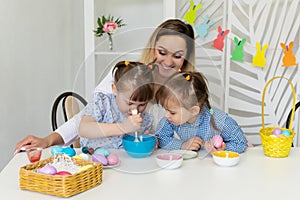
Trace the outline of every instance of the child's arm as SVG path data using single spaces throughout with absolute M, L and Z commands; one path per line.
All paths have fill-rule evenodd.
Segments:
M 233 151 L 234 151 L 238 153 L 241 153 L 245 151 L 247 147 L 247 139 L 246 139 L 242 130 L 235 120 L 229 116 L 227 116 L 225 120 L 224 126 L 222 131 L 221 135 L 226 145 L 226 149 L 224 150 Z
M 174 137 L 174 127 L 165 117 L 161 119 L 156 129 L 156 133 L 159 147 L 169 150 L 177 150 L 181 149 L 181 147 L 183 143 L 184 142 Z
M 112 136 L 118 136 L 123 135 L 126 133 L 137 131 L 141 126 L 143 120 L 142 119 L 140 115 L 140 114 L 136 115 L 132 115 L 127 118 L 124 122 L 120 123 L 104 123 L 98 122 L 91 116 L 87 115 L 83 116 L 83 117 L 80 123 L 79 130 L 79 134 L 81 137 L 92 138 L 100 138 Z

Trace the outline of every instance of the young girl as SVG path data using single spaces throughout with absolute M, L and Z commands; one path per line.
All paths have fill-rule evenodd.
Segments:
M 211 108 L 209 101 L 209 93 L 205 78 L 198 72 L 187 72 L 183 73 L 177 73 L 168 80 L 166 84 L 159 89 L 155 97 L 156 101 L 162 105 L 166 109 L 165 117 L 161 119 L 156 130 L 156 134 L 158 138 L 159 147 L 170 150 L 179 149 L 198 150 L 205 144 L 205 149 L 210 153 L 212 153 L 218 149 L 213 147 L 212 138 L 215 135 L 220 135 L 223 139 L 224 143 L 220 149 L 224 149 L 230 151 L 234 151 L 239 153 L 244 152 L 247 147 L 247 141 L 241 129 L 236 121 L 220 110 Z
M 122 135 L 137 131 L 141 133 L 152 132 L 153 117 L 143 111 L 146 109 L 148 101 L 153 100 L 153 78 L 152 71 L 154 67 L 153 65 L 147 65 L 137 62 L 121 62 L 117 63 L 113 70 L 114 76 L 114 82 L 112 85 L 112 94 L 98 92 L 94 94 L 94 100 L 86 106 L 83 111 L 83 117 L 80 123 L 79 130 L 79 135 L 81 136 L 80 143 L 82 147 L 84 146 L 95 149 L 99 147 L 114 148 L 122 148 Z M 133 115 L 133 110 L 137 110 L 138 114 Z

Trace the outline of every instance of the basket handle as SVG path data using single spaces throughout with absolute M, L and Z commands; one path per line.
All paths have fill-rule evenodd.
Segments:
M 293 100 L 292 109 L 291 118 L 288 129 L 292 129 L 292 126 L 294 118 L 295 109 L 296 99 L 296 95 L 294 87 L 292 83 L 288 78 L 281 76 L 277 76 L 275 77 L 274 77 L 269 80 L 268 81 L 265 86 L 263 91 L 262 100 L 262 125 L 263 129 L 265 127 L 264 120 L 264 103 L 266 90 L 270 83 L 274 80 L 280 78 L 286 79 L 289 83 L 292 89 Z

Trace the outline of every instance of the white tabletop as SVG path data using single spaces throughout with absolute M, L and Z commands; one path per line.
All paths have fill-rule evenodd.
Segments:
M 198 158 L 188 160 L 184 160 L 183 164 L 180 168 L 172 170 L 163 169 L 159 169 L 155 162 L 155 154 L 147 158 L 139 159 L 130 158 L 123 150 L 116 151 L 121 159 L 121 163 L 119 167 L 111 169 L 104 169 L 103 174 L 103 182 L 98 186 L 84 192 L 68 198 L 69 199 L 84 199 L 88 200 L 99 199 L 109 200 L 120 199 L 173 199 L 202 199 L 206 200 L 211 199 L 223 200 L 230 199 L 236 199 L 251 200 L 255 199 L 274 200 L 290 199 L 294 198 L 299 199 L 300 193 L 300 148 L 293 148 L 287 158 L 271 158 L 264 156 L 262 148 L 249 148 L 245 153 L 241 154 L 241 160 L 237 166 L 229 167 L 220 167 L 214 163 L 211 156 L 204 157 L 204 152 L 200 151 Z M 25 153 L 19 153 L 14 157 L 2 171 L 0 175 L 0 193 L 2 197 L 7 197 L 12 200 L 17 199 L 34 200 L 61 199 L 63 198 L 20 189 L 19 186 L 19 168 L 29 163 Z M 43 153 L 42 159 L 49 157 L 49 149 L 45 149 Z

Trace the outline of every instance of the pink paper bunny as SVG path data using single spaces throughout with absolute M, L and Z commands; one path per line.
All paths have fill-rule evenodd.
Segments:
M 219 32 L 216 39 L 213 41 L 213 45 L 212 46 L 217 49 L 220 49 L 218 50 L 223 51 L 224 43 L 225 36 L 231 31 L 228 30 L 222 31 L 222 29 L 219 25 L 218 27 L 218 32 Z
M 283 43 L 280 43 L 281 47 L 282 47 L 284 52 L 284 56 L 282 60 L 283 62 L 282 66 L 293 66 L 297 65 L 296 62 L 296 58 L 293 54 L 292 48 L 294 44 L 294 42 L 290 42 L 288 46 Z

